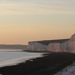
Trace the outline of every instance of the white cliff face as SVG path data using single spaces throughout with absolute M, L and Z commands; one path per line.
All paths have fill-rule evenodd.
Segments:
M 63 52 L 70 51 L 69 46 L 69 41 L 65 42 L 60 44 L 60 49 L 62 52 L 65 51 Z
M 73 35 L 71 36 L 73 37 L 69 38 L 71 39 L 65 42 L 60 44 L 60 50 L 63 51 L 71 52 L 75 52 L 75 34 Z
M 75 41 L 75 34 L 71 36 L 70 41 Z
M 70 45 L 70 50 L 72 50 L 72 52 L 75 52 L 75 34 L 73 35 L 72 36 L 69 41 Z
M 74 52 L 75 54 L 75 34 L 73 35 L 72 36 L 68 41 L 67 41 L 63 43 L 51 43 L 47 46 L 40 43 L 34 42 L 29 42 L 28 46 L 28 50 L 37 51 L 47 51 L 60 52 L 72 52 L 73 53 Z
M 33 42 L 29 42 L 28 47 L 27 49 L 33 51 L 47 51 L 46 45 L 40 44 L 42 43 Z
M 47 48 L 48 52 L 49 51 L 57 52 L 60 51 L 60 43 L 50 43 Z

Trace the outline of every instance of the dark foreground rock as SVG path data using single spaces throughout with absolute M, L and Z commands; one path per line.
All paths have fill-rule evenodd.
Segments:
M 64 67 L 67 66 L 72 63 L 75 59 L 75 54 L 69 53 L 52 53 L 50 54 L 43 55 L 45 56 L 43 57 L 30 60 L 32 61 L 28 60 L 28 61 L 17 65 L 4 67 L 2 68 L 0 68 L 0 74 L 7 75 L 53 75 L 53 73 L 55 73 L 60 70 L 61 70 L 61 67 L 62 69 L 64 65 Z

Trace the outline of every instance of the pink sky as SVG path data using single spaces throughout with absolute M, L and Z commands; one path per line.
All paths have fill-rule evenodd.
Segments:
M 33 1 L 29 0 L 28 1 L 22 0 L 9 0 L 11 1 L 7 0 L 1 0 L 0 3 L 0 44 L 24 44 L 24 45 L 28 44 L 29 41 L 47 40 L 55 39 L 59 39 L 70 38 L 75 32 L 75 0 L 52 0 L 54 1 L 50 0 L 31 0 Z

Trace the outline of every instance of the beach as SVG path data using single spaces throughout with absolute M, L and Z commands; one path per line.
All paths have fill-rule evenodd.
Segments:
M 53 53 L 49 52 L 45 54 L 43 54 L 43 57 L 33 58 L 35 59 L 27 60 L 27 61 L 16 65 L 4 67 L 0 68 L 0 74 L 5 75 L 53 75 L 60 71 L 66 67 L 72 64 L 75 59 L 75 54 L 63 52 L 62 53 L 60 52 L 51 52 Z
M 72 64 L 61 71 L 54 75 L 75 75 L 75 62 L 74 60 L 73 64 Z

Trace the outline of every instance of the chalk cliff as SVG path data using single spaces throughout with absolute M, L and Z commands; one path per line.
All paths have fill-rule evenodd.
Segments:
M 44 45 L 40 43 L 36 42 L 29 42 L 28 44 L 28 48 L 26 49 L 33 51 L 47 51 L 46 45 Z
M 28 50 L 37 51 L 47 51 L 60 52 L 75 52 L 75 34 L 73 35 L 72 36 L 69 40 L 66 40 L 68 41 L 57 43 L 59 42 L 55 43 L 57 42 L 53 43 L 55 42 L 51 43 L 51 42 L 47 45 L 42 44 L 37 42 L 29 42 L 28 45 L 28 49 L 27 47 Z
M 50 43 L 47 47 L 47 51 L 51 51 L 55 52 L 60 51 L 60 43 Z
M 72 36 L 69 40 L 65 42 L 60 44 L 60 50 L 63 51 L 75 52 L 75 34 L 73 35 Z

